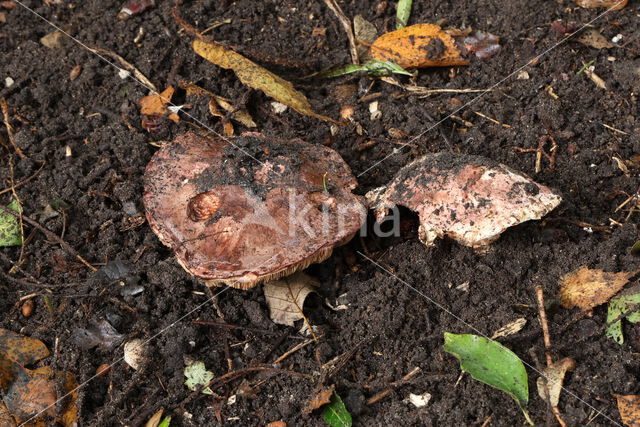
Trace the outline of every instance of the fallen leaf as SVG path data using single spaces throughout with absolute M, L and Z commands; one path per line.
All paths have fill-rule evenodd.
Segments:
M 309 293 L 314 292 L 315 287 L 320 286 L 317 281 L 304 273 L 299 272 L 291 276 L 278 280 L 268 282 L 264 286 L 264 292 L 265 298 L 270 310 L 270 317 L 275 323 L 290 326 L 294 326 L 294 322 L 305 318 L 302 309 L 305 300 Z
M 576 4 L 581 7 L 586 8 L 592 8 L 605 7 L 610 8 L 613 10 L 619 10 L 623 8 L 628 4 L 628 0 L 575 0 Z
M 611 299 L 608 305 L 607 324 L 609 324 L 605 335 L 620 344 L 624 344 L 624 339 L 622 327 L 622 319 L 624 318 L 631 323 L 636 323 L 640 322 L 640 286 L 636 285 L 629 289 L 623 290 L 621 294 Z
M 15 333 L 9 330 L 0 328 L 0 354 L 4 354 L 10 360 L 22 366 L 26 366 L 31 365 L 49 356 L 50 353 L 46 346 L 40 340 Z
M 445 341 L 444 350 L 459 359 L 462 370 L 468 373 L 475 379 L 506 393 L 516 401 L 529 423 L 533 425 L 526 410 L 529 395 L 528 388 L 528 377 L 524 365 L 518 356 L 498 342 L 480 336 L 469 334 L 454 334 L 445 332 Z
M 596 269 L 590 269 L 586 266 L 582 266 L 577 270 L 566 275 L 560 282 L 560 296 L 562 305 L 566 308 L 578 307 L 585 312 L 595 307 L 608 301 L 622 289 L 629 279 L 639 272 L 640 270 L 629 272 L 611 273 Z
M 499 42 L 500 38 L 497 36 L 487 32 L 477 31 L 474 34 L 464 38 L 464 45 L 467 50 L 475 53 L 476 57 L 483 59 L 488 59 L 498 54 L 501 49 Z
M 629 427 L 640 427 L 640 395 L 623 395 L 613 394 L 616 399 L 617 399 L 618 409 L 621 418 L 625 425 Z
M 190 390 L 195 391 L 200 387 L 206 385 L 214 378 L 214 374 L 206 369 L 204 362 L 200 361 L 194 361 L 186 365 L 184 370 L 184 374 L 186 378 L 185 384 Z M 213 393 L 209 387 L 204 387 L 200 393 L 212 395 Z
M 73 341 L 83 350 L 88 350 L 97 347 L 106 351 L 112 349 L 121 343 L 124 338 L 105 318 L 95 323 L 91 324 L 87 329 L 77 327 L 72 332 Z
M 322 388 L 311 397 L 301 411 L 303 415 L 307 416 L 317 409 L 331 402 L 331 398 L 334 392 L 335 386 L 331 385 L 332 386 L 326 386 Z
M 180 121 L 178 114 L 169 110 L 168 105 L 171 101 L 174 91 L 174 87 L 169 86 L 161 93 L 157 93 L 146 96 L 140 99 L 141 111 L 141 115 L 166 116 L 176 124 Z
M 249 112 L 243 108 L 238 109 L 233 105 L 229 99 L 217 95 L 193 83 L 184 81 L 180 81 L 180 87 L 186 89 L 188 95 L 202 96 L 210 98 L 209 106 L 209 110 L 212 115 L 223 118 L 226 115 L 219 111 L 218 106 L 222 107 L 226 112 L 232 112 L 231 118 L 245 126 L 251 128 L 257 127 L 257 126 Z
M 360 15 L 356 15 L 353 20 L 353 27 L 356 40 L 365 43 L 356 45 L 356 50 L 358 51 L 358 55 L 361 60 L 365 60 L 371 55 L 367 46 L 374 42 L 378 36 L 378 32 L 375 26 Z
M 515 334 L 521 330 L 526 325 L 527 321 L 525 318 L 519 318 L 514 321 L 502 327 L 495 331 L 491 338 L 493 340 Z
M 585 69 L 584 72 L 598 87 L 602 89 L 607 90 L 607 86 L 605 81 L 599 76 L 594 71 L 595 67 L 594 66 L 590 66 Z
M 33 364 L 48 356 L 50 352 L 42 342 L 34 338 L 27 337 L 4 329 L 0 329 L 0 394 L 3 398 L 0 402 L 0 425 L 8 426 L 22 423 L 40 415 L 52 417 L 56 415 L 57 390 L 56 381 L 50 378 L 59 378 L 62 385 L 63 398 L 60 405 L 60 414 L 56 421 L 67 427 L 77 426 L 78 420 L 78 411 L 77 404 L 78 394 L 75 390 L 77 386 L 74 375 L 67 372 L 58 372 L 54 373 L 51 367 L 46 366 L 31 370 L 24 367 Z M 44 425 L 39 418 L 34 421 L 34 425 Z
M 218 43 L 199 40 L 194 40 L 193 48 L 196 53 L 210 62 L 223 68 L 233 70 L 241 82 L 252 88 L 260 90 L 269 96 L 280 102 L 289 106 L 301 114 L 338 124 L 342 123 L 325 116 L 316 113 L 306 97 L 295 89 L 292 84 L 234 51 L 230 50 Z
M 325 408 L 323 412 L 323 420 L 332 427 L 352 427 L 352 417 L 339 395 L 334 392 L 332 396 L 331 401 Z
M 162 418 L 163 413 L 164 409 L 160 408 L 157 412 L 155 412 L 153 416 L 145 423 L 145 427 L 158 427 L 159 424 Z
M 40 43 L 46 47 L 52 49 L 56 49 L 61 48 L 64 35 L 61 31 L 57 30 L 44 36 L 40 38 Z
M 78 425 L 79 415 L 79 410 L 77 404 L 79 396 L 78 389 L 77 391 L 78 385 L 75 376 L 68 372 L 59 372 L 56 376 L 62 377 L 63 391 L 63 397 L 61 405 L 61 415 L 60 420 L 65 427 L 74 427 Z
M 560 395 L 562 388 L 565 375 L 567 371 L 573 371 L 576 365 L 574 360 L 570 358 L 564 358 L 545 368 L 542 372 L 543 376 L 537 379 L 537 388 L 539 396 L 546 402 L 550 402 L 552 407 L 558 406 Z M 549 390 L 549 395 L 547 398 L 547 387 Z
M 20 225 L 20 219 L 6 212 L 2 211 L 0 214 L 0 247 L 5 246 L 16 246 L 22 244 L 22 231 Z M 17 200 L 14 200 L 6 207 L 16 212 L 22 212 L 22 209 Z
M 274 421 L 267 424 L 267 427 L 287 427 L 287 423 L 281 420 L 280 420 L 278 421 Z
M 468 65 L 468 61 L 461 58 L 459 51 L 456 47 L 454 38 L 442 30 L 440 26 L 432 24 L 417 24 L 387 33 L 379 37 L 371 46 L 371 53 L 373 58 L 383 61 L 391 61 L 403 68 L 418 68 L 442 66 Z
M 601 49 L 615 47 L 616 45 L 608 41 L 596 28 L 591 28 L 584 31 L 576 40 L 587 46 L 592 47 L 597 49 Z

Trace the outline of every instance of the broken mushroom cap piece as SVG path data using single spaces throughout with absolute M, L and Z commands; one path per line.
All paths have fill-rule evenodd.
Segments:
M 539 219 L 558 206 L 562 199 L 550 189 L 507 167 L 489 159 L 477 156 L 440 153 L 427 155 L 402 168 L 388 185 L 371 191 L 365 196 L 375 212 L 380 221 L 392 207 L 400 205 L 417 212 L 420 219 L 419 238 L 425 245 L 432 245 L 435 239 L 449 236 L 465 246 L 476 247 L 486 245 L 496 240 L 505 229 L 525 221 Z
M 164 144 L 146 167 L 144 204 L 149 225 L 162 242 L 173 249 L 178 261 L 189 273 L 207 280 L 207 284 L 224 284 L 246 290 L 261 282 L 285 276 L 329 257 L 334 246 L 346 243 L 360 228 L 367 216 L 363 197 L 351 193 L 358 183 L 341 156 L 330 148 L 314 145 L 298 140 L 288 141 L 269 138 L 253 132 L 230 140 L 206 138 L 189 133 L 177 137 L 174 141 Z

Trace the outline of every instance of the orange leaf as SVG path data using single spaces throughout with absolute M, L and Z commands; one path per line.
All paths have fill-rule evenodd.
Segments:
M 585 311 L 589 310 L 608 301 L 621 290 L 631 277 L 638 273 L 638 271 L 629 272 L 611 273 L 596 269 L 590 269 L 586 266 L 582 266 L 577 270 L 565 276 L 560 283 L 560 296 L 562 304 L 565 308 L 570 308 L 576 306 Z
M 442 30 L 440 26 L 432 24 L 417 24 L 387 33 L 378 38 L 371 47 L 372 56 L 376 59 L 383 61 L 391 61 L 404 68 L 417 68 L 443 66 L 468 65 L 468 61 L 461 58 L 453 37 Z
M 149 95 L 140 99 L 141 110 L 141 114 L 146 115 L 157 115 L 161 116 L 170 114 L 170 112 L 167 108 L 167 106 L 171 100 L 175 89 L 169 85 L 162 93 Z M 174 121 L 174 118 L 169 117 Z
M 631 427 L 640 427 L 640 396 L 636 395 L 622 395 L 614 394 L 617 400 L 618 408 L 621 418 L 625 425 Z
M 8 359 L 22 366 L 30 365 L 50 355 L 50 353 L 44 344 L 39 340 L 18 334 L 8 330 L 0 328 L 0 354 L 4 353 Z
M 324 387 L 321 389 L 310 398 L 305 406 L 302 410 L 302 412 L 306 417 L 312 412 L 317 409 L 329 403 L 334 392 L 334 385 L 330 385 L 332 386 Z

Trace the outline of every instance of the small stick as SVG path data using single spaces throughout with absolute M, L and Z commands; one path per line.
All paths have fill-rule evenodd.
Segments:
M 33 174 L 27 178 L 9 187 L 2 190 L 0 190 L 0 195 L 4 194 L 8 192 L 12 192 L 14 189 L 19 187 L 29 182 L 39 174 L 43 169 L 46 164 L 43 160 L 42 164 L 38 170 Z
M 421 372 L 421 367 L 417 367 L 401 378 L 403 379 L 399 381 L 393 382 L 389 384 L 387 388 L 374 395 L 374 396 L 367 400 L 367 405 L 372 405 L 378 402 L 388 395 L 395 388 L 404 384 Z
M 154 93 L 158 93 L 158 91 L 154 84 L 141 72 L 133 65 L 127 61 L 121 56 L 114 52 L 101 48 L 93 46 L 89 46 L 88 49 L 99 56 L 105 56 L 115 60 L 119 62 L 123 68 L 133 74 L 133 76 L 146 86 L 149 89 L 153 90 Z
M 327 5 L 337 17 L 346 33 L 349 42 L 350 52 L 353 64 L 360 64 L 359 59 L 356 47 L 356 41 L 351 22 L 345 15 L 336 0 L 324 0 Z
M 312 343 L 315 342 L 313 339 L 308 339 L 308 340 L 298 344 L 286 352 L 275 360 L 272 364 L 273 365 L 277 365 L 292 354 Z
M 88 262 L 74 249 L 67 243 L 59 237 L 54 233 L 47 229 L 36 221 L 26 216 L 22 215 L 23 221 L 42 232 L 48 239 L 60 244 L 63 249 L 75 257 L 86 266 L 94 272 L 98 270 Z M 6 213 L 10 214 L 17 218 L 21 218 L 19 213 L 0 205 L 0 209 Z
M 544 306 L 544 295 L 542 287 L 540 285 L 536 285 L 536 294 L 539 311 L 540 321 L 542 326 L 545 349 L 546 362 L 548 367 L 554 364 L 551 356 L 551 342 L 546 312 Z M 566 427 L 566 423 L 562 418 L 557 406 L 550 406 L 558 422 L 562 427 Z M 551 396 L 547 379 L 543 378 L 546 390 L 547 397 Z M 549 403 L 551 405 L 550 400 Z
M 539 312 L 540 320 L 542 326 L 544 343 L 545 347 L 545 353 L 547 366 L 553 365 L 553 361 L 550 354 L 551 344 L 550 336 L 547 319 L 546 312 L 544 306 L 544 296 L 542 288 L 540 285 L 536 285 L 536 294 Z
M 9 118 L 9 114 L 8 105 L 6 99 L 2 98 L 0 101 L 0 107 L 2 110 L 4 122 L 10 142 L 13 147 L 18 155 L 22 158 L 26 158 L 27 157 L 17 145 L 13 133 L 13 129 L 10 123 Z

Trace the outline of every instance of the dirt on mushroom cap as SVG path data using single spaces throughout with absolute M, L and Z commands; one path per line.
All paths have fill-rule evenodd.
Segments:
M 558 205 L 562 199 L 550 189 L 492 160 L 478 156 L 439 153 L 427 155 L 402 168 L 388 185 L 369 192 L 367 198 L 379 219 L 385 215 L 387 210 L 399 204 L 420 213 L 420 239 L 429 246 L 437 238 L 448 236 L 466 246 L 477 247 L 492 243 L 507 228 L 528 220 L 541 218 Z
M 173 249 L 180 264 L 193 275 L 232 286 L 247 289 L 262 281 L 286 275 L 329 257 L 333 247 L 350 239 L 362 225 L 367 215 L 362 197 L 350 193 L 358 185 L 348 166 L 336 152 L 326 147 L 312 145 L 299 140 L 287 141 L 268 138 L 256 133 L 246 134 L 231 141 L 233 145 L 222 139 L 209 139 L 190 133 L 178 137 L 172 142 L 165 144 L 153 157 L 146 169 L 144 202 L 149 223 L 162 242 Z

